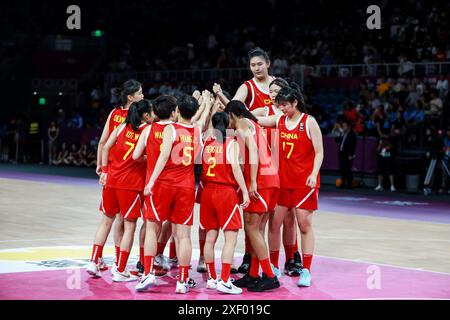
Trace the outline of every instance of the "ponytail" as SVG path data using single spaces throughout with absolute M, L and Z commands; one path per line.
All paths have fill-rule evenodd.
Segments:
M 150 114 L 152 110 L 152 105 L 150 101 L 145 99 L 138 102 L 133 102 L 130 107 L 125 121 L 126 125 L 131 124 L 134 131 L 138 131 L 142 121 L 144 113 L 148 113 Z
M 125 81 L 121 87 L 119 88 L 115 88 L 113 92 L 113 94 L 116 98 L 118 102 L 118 106 L 116 107 L 124 106 L 127 104 L 128 100 L 128 95 L 132 95 L 138 91 L 142 87 L 141 83 L 133 79 L 128 79 L 130 80 Z
M 249 119 L 255 121 L 253 122 L 258 122 L 258 119 L 251 113 L 243 102 L 239 100 L 232 100 L 226 105 L 225 112 L 230 114 L 231 113 L 238 117 L 241 117 Z
M 226 139 L 226 131 L 229 125 L 229 117 L 227 113 L 223 112 L 216 112 L 212 117 L 211 121 L 214 128 L 220 132 L 221 132 L 222 136 L 222 143 L 225 143 Z

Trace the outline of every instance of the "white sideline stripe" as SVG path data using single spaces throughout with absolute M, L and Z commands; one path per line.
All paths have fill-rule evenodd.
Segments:
M 305 202 L 311 195 L 315 190 L 316 189 L 312 189 L 304 199 L 300 201 L 301 202 L 297 204 L 296 207 L 297 208 Z
M 225 230 L 227 226 L 231 220 L 231 219 L 233 216 L 237 208 L 239 211 L 239 206 L 237 205 L 236 204 L 230 215 L 228 219 L 224 225 L 222 229 Z
M 150 202 L 154 213 L 158 221 L 161 222 L 161 221 L 154 206 L 153 200 L 151 195 L 150 197 Z

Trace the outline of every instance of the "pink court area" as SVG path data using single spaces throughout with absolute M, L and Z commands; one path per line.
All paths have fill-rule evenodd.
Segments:
M 422 271 L 389 266 L 377 265 L 325 257 L 315 257 L 313 262 L 312 285 L 308 288 L 297 287 L 298 277 L 281 276 L 280 280 L 281 288 L 261 293 L 253 293 L 246 290 L 240 295 L 229 295 L 206 289 L 206 275 L 195 272 L 197 262 L 193 261 L 193 269 L 191 275 L 197 283 L 197 287 L 192 289 L 188 294 L 175 294 L 176 268 L 165 276 L 159 278 L 159 285 L 147 292 L 138 293 L 134 289 L 136 282 L 126 283 L 113 283 L 109 270 L 103 273 L 103 277 L 95 279 L 89 277 L 84 269 L 70 269 L 51 271 L 27 272 L 0 274 L 0 300 L 21 300 L 25 299 L 36 300 L 334 300 L 363 299 L 450 299 L 450 274 Z

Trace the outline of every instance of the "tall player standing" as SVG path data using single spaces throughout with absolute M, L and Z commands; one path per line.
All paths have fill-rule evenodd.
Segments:
M 130 79 L 123 83 L 122 87 L 115 92 L 118 98 L 118 106 L 109 114 L 100 139 L 97 152 L 97 167 L 96 172 L 100 177 L 102 165 L 107 167 L 108 163 L 102 163 L 102 150 L 112 132 L 118 126 L 125 121 L 130 105 L 134 102 L 138 102 L 144 98 L 141 85 L 138 81 Z M 91 274 L 100 278 L 101 274 L 100 271 L 108 270 L 103 259 L 103 246 L 109 234 L 116 216 L 120 212 L 105 212 L 102 204 L 104 196 L 108 197 L 109 189 L 104 187 L 102 191 L 102 200 L 100 204 L 100 211 L 103 212 L 103 219 L 96 233 L 91 259 L 97 266 L 96 272 L 93 264 Z M 116 269 L 120 252 L 120 243 L 123 232 L 123 220 L 118 216 L 119 222 L 114 233 L 114 239 L 116 255 L 116 260 L 112 270 L 114 274 Z
M 102 174 L 100 178 L 101 184 L 107 186 L 111 191 L 105 199 L 103 206 L 106 212 L 120 211 L 124 221 L 124 233 L 121 241 L 118 268 L 113 277 L 113 281 L 118 282 L 124 282 L 137 280 L 137 277 L 130 274 L 126 268 L 133 241 L 137 219 L 142 216 L 143 191 L 145 183 L 145 161 L 143 158 L 136 161 L 131 157 L 142 130 L 151 122 L 151 103 L 147 100 L 143 100 L 132 104 L 129 110 L 126 120 L 113 131 L 103 149 L 102 153 L 103 163 L 107 163 L 110 158 L 109 165 L 102 167 Z
M 242 101 L 251 112 L 260 108 L 271 107 L 272 103 L 269 93 L 269 84 L 276 78 L 269 75 L 270 59 L 268 53 L 259 47 L 257 47 L 248 52 L 249 63 L 250 69 L 253 75 L 253 78 L 243 83 L 238 89 L 232 100 Z M 251 258 L 250 252 L 251 250 L 251 245 L 246 233 L 245 242 L 245 253 L 242 264 L 238 269 L 240 273 L 247 273 L 249 269 Z M 214 92 L 225 106 L 230 101 L 223 93 L 219 84 L 215 83 L 213 89 Z M 265 217 L 266 220 L 269 217 Z
M 318 207 L 318 196 L 320 185 L 320 170 L 323 160 L 323 147 L 322 136 L 319 125 L 313 117 L 306 114 L 303 96 L 297 84 L 292 84 L 288 87 L 281 89 L 277 95 L 276 100 L 283 115 L 258 118 L 260 123 L 267 127 L 277 127 L 279 136 L 280 168 L 279 172 L 281 188 L 278 203 L 279 208 L 276 212 L 273 223 L 280 226 L 290 209 L 295 208 L 295 213 L 301 236 L 301 242 L 303 266 L 297 286 L 311 286 L 311 266 L 315 243 L 312 221 L 313 213 Z

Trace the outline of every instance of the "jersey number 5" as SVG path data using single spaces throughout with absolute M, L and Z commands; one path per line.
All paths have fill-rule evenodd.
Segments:
M 183 155 L 188 158 L 188 160 L 184 159 L 183 158 L 183 162 L 182 160 L 183 165 L 187 166 L 191 164 L 192 162 L 192 151 L 195 149 L 192 147 L 184 147 L 183 150 Z
M 125 142 L 126 145 L 129 146 L 129 150 L 126 153 L 123 158 L 123 160 L 127 160 L 128 157 L 133 150 L 135 146 L 135 143 Z

